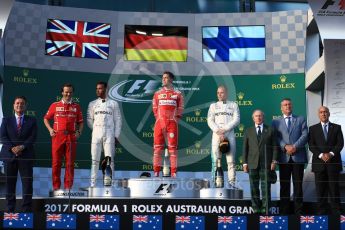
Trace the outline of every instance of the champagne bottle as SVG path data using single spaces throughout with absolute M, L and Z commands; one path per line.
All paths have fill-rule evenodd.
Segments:
M 103 180 L 104 186 L 111 186 L 112 184 L 112 170 L 110 165 L 111 163 L 111 159 L 109 156 L 107 159 L 107 162 L 104 174 L 104 182 Z
M 216 165 L 215 178 L 215 187 L 218 188 L 223 188 L 224 186 L 224 175 L 221 165 L 221 159 L 218 158 L 216 161 Z

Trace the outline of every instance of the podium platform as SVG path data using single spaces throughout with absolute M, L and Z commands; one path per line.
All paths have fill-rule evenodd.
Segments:
M 78 190 L 58 190 L 49 192 L 50 197 L 59 198 L 86 198 L 90 197 L 95 198 L 135 198 L 174 199 L 182 198 L 205 199 L 230 199 L 234 200 L 243 199 L 243 190 L 239 189 L 217 188 L 211 188 L 209 180 L 204 179 L 192 178 L 187 179 L 185 178 L 179 178 L 161 177 L 159 178 L 142 178 L 120 179 L 114 179 L 112 185 L 113 186 L 101 186 L 82 188 Z
M 209 187 L 209 181 L 202 179 L 185 179 L 175 178 L 164 177 L 160 178 L 146 178 L 128 179 L 128 187 L 130 190 L 130 197 L 135 198 L 155 198 L 159 199 L 166 198 L 200 198 L 200 191 L 201 189 Z

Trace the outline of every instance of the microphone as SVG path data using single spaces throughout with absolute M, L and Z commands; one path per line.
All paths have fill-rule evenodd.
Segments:
M 105 103 L 105 99 L 102 99 L 102 103 Z

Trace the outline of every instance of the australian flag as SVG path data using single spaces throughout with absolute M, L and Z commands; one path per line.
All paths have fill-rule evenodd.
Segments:
M 288 217 L 286 216 L 260 216 L 260 230 L 269 230 L 284 229 L 288 229 Z
M 120 218 L 119 220 L 119 215 L 96 215 L 90 214 L 90 229 L 111 229 L 118 230 L 120 229 L 119 224 Z
M 245 216 L 218 216 L 218 230 L 230 229 L 245 230 L 247 229 L 247 217 Z
M 265 26 L 230 26 L 232 27 L 224 26 L 214 26 L 212 27 L 203 27 L 202 30 L 203 56 L 203 62 L 219 62 L 242 61 L 261 61 L 265 60 Z
M 3 224 L 3 228 L 21 228 L 32 229 L 33 227 L 33 214 L 31 213 L 9 213 L 5 212 L 4 215 Z
M 80 21 L 63 20 L 53 19 L 48 19 L 46 35 L 46 54 L 52 56 L 61 56 L 76 57 L 87 58 L 108 59 L 109 53 L 110 32 L 111 26 L 107 23 L 100 23 Z
M 340 230 L 345 230 L 345 215 L 341 215 L 340 218 Z
M 328 216 L 301 216 L 300 219 L 300 229 L 303 230 L 309 230 L 324 229 L 328 229 Z
M 49 229 L 76 229 L 76 214 L 47 214 L 46 219 L 46 228 Z
M 205 229 L 205 220 L 204 216 L 176 216 L 175 218 L 175 222 L 176 230 L 196 230 L 194 229 L 203 230 Z
M 133 230 L 150 230 L 154 229 L 157 230 L 161 230 L 162 228 L 162 216 L 160 215 L 133 215 Z

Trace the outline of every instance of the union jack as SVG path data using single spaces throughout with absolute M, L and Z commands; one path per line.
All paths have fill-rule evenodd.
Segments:
M 274 216 L 260 216 L 260 223 L 274 223 Z
M 345 215 L 341 215 L 340 217 L 340 221 L 341 223 L 345 223 Z
M 18 220 L 19 216 L 19 213 L 6 213 L 5 211 L 4 216 L 4 220 Z
M 232 217 L 230 216 L 218 216 L 218 223 L 232 223 Z
M 142 216 L 144 215 L 137 215 L 139 216 L 135 215 L 133 217 L 133 223 L 138 222 L 143 222 L 147 223 L 148 221 L 148 216 L 146 215 Z
M 62 217 L 61 214 L 47 214 L 47 221 L 56 221 L 61 222 Z
M 190 216 L 176 216 L 176 223 L 190 223 Z
M 105 220 L 105 215 L 90 215 L 90 222 L 104 222 Z
M 46 35 L 46 54 L 53 56 L 63 56 L 76 57 L 89 58 L 108 59 L 109 53 L 110 31 L 111 27 L 110 24 L 104 23 L 100 23 L 79 21 L 48 19 Z
M 300 218 L 300 222 L 303 223 L 314 223 L 314 216 L 301 216 Z

